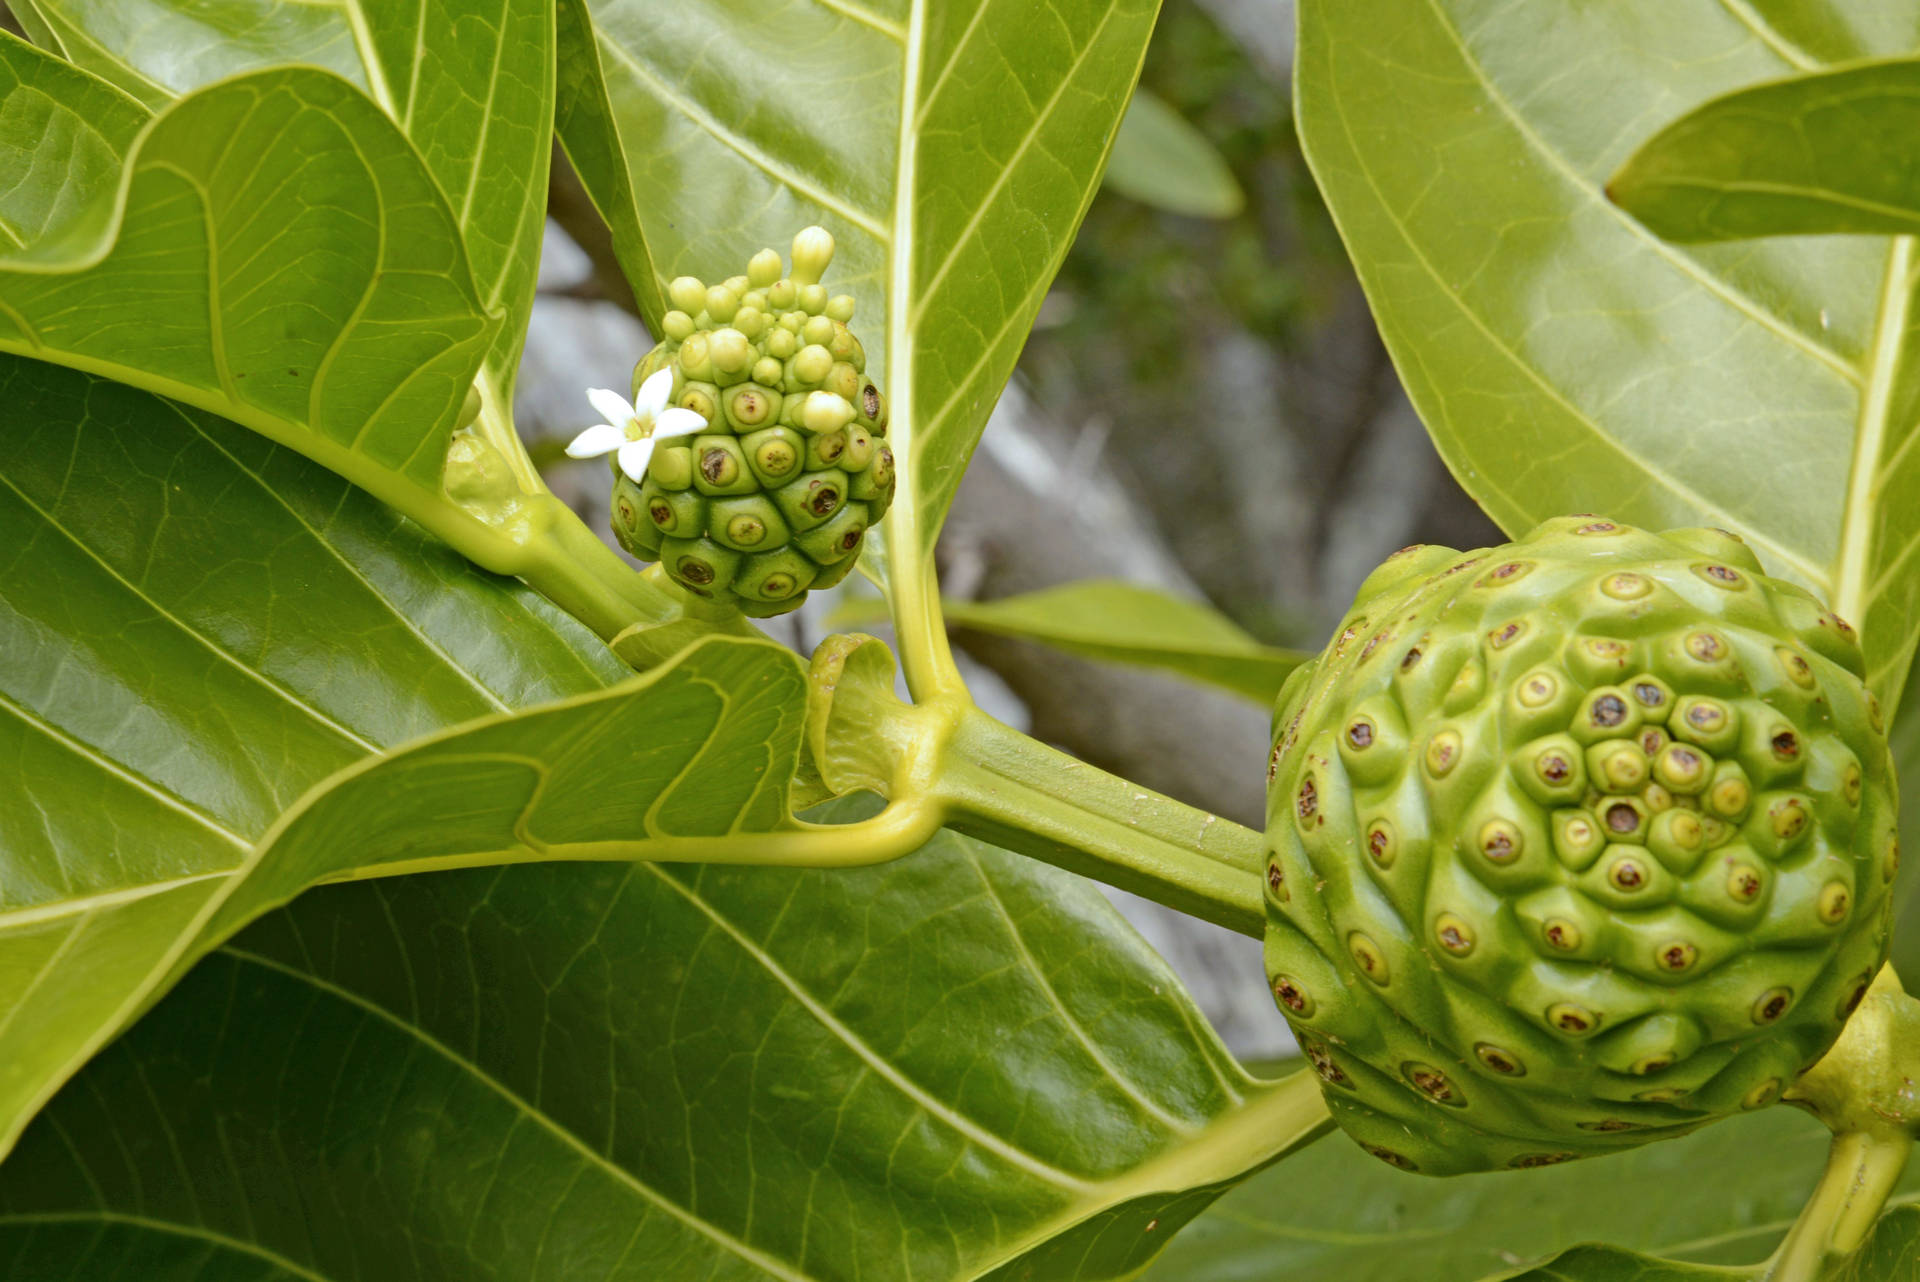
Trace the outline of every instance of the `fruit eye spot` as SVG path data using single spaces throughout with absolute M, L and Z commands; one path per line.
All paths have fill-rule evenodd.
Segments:
M 1297 794 L 1296 803 L 1296 811 L 1300 820 L 1304 821 L 1313 817 L 1317 811 L 1317 788 L 1314 779 L 1310 776 L 1302 781 Z
M 1606 521 L 1596 521 L 1578 527 L 1573 533 L 1580 535 L 1606 534 L 1616 532 L 1619 528 L 1616 524 Z
M 1403 1074 L 1414 1087 L 1433 1101 L 1453 1107 L 1464 1107 L 1466 1102 L 1457 1092 L 1448 1078 L 1441 1070 L 1425 1064 L 1410 1063 L 1403 1066 Z
M 1276 861 L 1268 865 L 1267 872 L 1267 881 L 1271 892 L 1283 902 L 1288 901 L 1289 895 L 1285 883 L 1284 871 Z
M 1705 578 L 1724 585 L 1735 586 L 1743 583 L 1743 577 L 1731 567 L 1719 564 L 1707 564 L 1697 568 L 1698 572 Z
M 1551 946 L 1564 951 L 1571 951 L 1579 947 L 1581 936 L 1577 927 L 1567 922 L 1557 920 L 1548 922 L 1544 929 L 1544 937 Z
M 677 567 L 680 576 L 693 583 L 705 586 L 713 582 L 715 575 L 713 568 L 704 562 L 692 557 L 686 557 L 679 561 Z
M 1672 972 L 1684 971 L 1693 965 L 1697 957 L 1697 949 L 1693 944 L 1681 941 L 1662 946 L 1658 954 L 1658 962 L 1662 969 Z
M 1480 1043 L 1475 1046 L 1476 1056 L 1489 1068 L 1496 1072 L 1512 1076 L 1524 1075 L 1524 1067 L 1516 1057 L 1501 1048 L 1485 1043 Z
M 857 528 L 849 531 L 841 538 L 839 546 L 844 550 L 850 550 L 857 546 L 863 537 L 863 530 Z
M 1554 678 L 1545 674 L 1536 674 L 1522 682 L 1518 694 L 1519 701 L 1524 706 L 1531 708 L 1544 706 L 1551 701 L 1557 692 L 1558 686 Z
M 1695 704 L 1688 709 L 1686 716 L 1688 723 L 1697 729 L 1706 732 L 1718 730 L 1726 724 L 1726 712 L 1716 704 L 1702 702 Z
M 1606 813 L 1606 820 L 1608 828 L 1615 833 L 1620 834 L 1630 833 L 1637 829 L 1640 823 L 1640 815 L 1635 808 L 1624 803 L 1618 803 L 1609 807 Z
M 1314 1001 L 1292 977 L 1285 975 L 1277 975 L 1273 981 L 1273 989 L 1277 1002 L 1286 1009 L 1298 1015 L 1309 1016 L 1314 1012 Z
M 1694 658 L 1702 662 L 1710 662 L 1718 660 L 1725 652 L 1725 643 L 1713 633 L 1705 632 L 1696 632 L 1688 635 L 1685 641 L 1685 650 Z
M 1403 658 L 1399 666 L 1402 672 L 1411 670 L 1420 660 L 1422 652 L 1417 646 L 1409 650 Z
M 1626 702 L 1617 696 L 1609 694 L 1602 696 L 1594 702 L 1590 715 L 1591 724 L 1600 728 L 1616 727 L 1625 721 L 1627 713 Z
M 1664 691 L 1659 687 L 1650 683 L 1643 682 L 1635 685 L 1633 691 L 1634 697 L 1644 706 L 1656 708 L 1663 705 L 1666 697 Z
M 731 480 L 732 460 L 724 450 L 713 449 L 702 452 L 700 464 L 701 473 L 710 483 L 725 484 Z
M 1348 742 L 1355 750 L 1363 750 L 1371 746 L 1375 739 L 1374 726 L 1369 720 L 1359 719 L 1350 724 L 1347 731 Z
M 1623 858 L 1614 863 L 1609 870 L 1609 880 L 1617 888 L 1626 891 L 1639 890 L 1646 882 L 1645 872 L 1636 860 Z
M 1624 572 L 1609 576 L 1602 581 L 1601 588 L 1605 594 L 1616 599 L 1625 600 L 1637 599 L 1649 593 L 1652 589 L 1651 581 L 1640 575 Z
M 1776 1021 L 1784 1015 L 1791 1004 L 1792 992 L 1789 988 L 1781 987 L 1769 990 L 1756 1001 L 1752 1009 L 1752 1020 L 1758 1024 L 1768 1024 Z
M 1497 650 L 1503 648 L 1518 638 L 1525 630 L 1525 624 L 1520 622 L 1511 622 L 1502 627 L 1488 634 L 1488 640 L 1490 647 Z
M 1797 737 L 1792 731 L 1784 731 L 1774 735 L 1770 741 L 1774 755 L 1780 759 L 1789 761 L 1797 758 L 1800 750 Z
M 1476 940 L 1470 927 L 1461 919 L 1451 914 L 1442 914 L 1436 921 L 1436 937 L 1441 946 L 1449 952 L 1461 956 L 1467 955 L 1473 950 Z
M 1572 1003 L 1559 1003 L 1549 1008 L 1547 1013 L 1549 1023 L 1561 1031 L 1572 1034 L 1581 1035 L 1591 1032 L 1599 1020 L 1592 1012 Z
M 1541 756 L 1537 763 L 1537 771 L 1541 778 L 1549 783 L 1558 784 L 1564 782 L 1571 774 L 1571 766 L 1567 759 L 1559 753 L 1550 751 Z
M 1392 835 L 1383 822 L 1377 822 L 1369 828 L 1366 840 L 1369 853 L 1380 866 L 1385 867 L 1392 863 L 1394 855 Z
M 1480 586 L 1489 586 L 1511 581 L 1525 575 L 1532 567 L 1531 563 L 1523 561 L 1512 561 L 1501 564 L 1487 573 L 1480 581 Z

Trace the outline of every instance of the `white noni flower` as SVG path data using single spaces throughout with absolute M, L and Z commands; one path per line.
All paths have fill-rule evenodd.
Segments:
M 586 395 L 596 410 L 608 420 L 582 431 L 566 448 L 566 453 L 573 458 L 592 458 L 616 452 L 619 469 L 635 483 L 643 482 L 655 444 L 661 440 L 697 434 L 707 429 L 706 417 L 683 407 L 666 407 L 674 378 L 670 369 L 662 369 L 645 380 L 633 405 L 611 389 L 589 388 Z

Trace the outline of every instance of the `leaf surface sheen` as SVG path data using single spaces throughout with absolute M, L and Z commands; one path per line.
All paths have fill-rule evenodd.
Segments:
M 1419 1260 L 1423 1282 L 1474 1282 L 1523 1278 L 1530 1282 L 1612 1282 L 1747 1277 L 1790 1227 L 1819 1175 L 1830 1135 L 1817 1121 L 1791 1108 L 1775 1107 L 1616 1155 L 1546 1169 L 1436 1179 L 1395 1171 L 1339 1136 L 1247 1181 L 1201 1214 L 1145 1276 L 1145 1282 L 1264 1282 L 1278 1278 L 1336 1278 L 1343 1282 L 1405 1282 L 1409 1260 Z M 1920 1169 L 1909 1169 L 1864 1260 L 1903 1258 L 1885 1248 L 1909 1240 L 1920 1195 Z M 1909 1282 L 1911 1273 L 1864 1270 L 1842 1275 L 1850 1282 Z
M 1095 188 L 1156 14 L 1156 0 L 1075 0 L 1039 7 L 1017 0 L 932 5 L 925 0 L 850 0 L 765 10 L 718 0 L 666 6 L 639 0 L 562 0 L 559 130 L 569 155 L 613 230 L 617 252 L 650 321 L 662 314 L 664 283 L 682 273 L 723 280 L 765 245 L 785 251 L 794 232 L 815 221 L 827 227 L 841 246 L 827 286 L 857 299 L 854 326 L 891 404 L 889 442 L 899 459 L 900 495 L 886 518 L 887 571 L 908 557 L 916 568 L 929 554 L 962 473 Z M 907 609 L 932 609 L 924 574 L 912 569 Z
M 448 433 L 494 327 L 473 281 L 450 211 L 408 143 L 373 106 L 339 78 L 307 68 L 252 73 L 182 100 L 141 130 L 113 187 L 93 190 L 74 216 L 0 262 L 0 349 L 106 375 L 216 410 L 316 458 L 388 499 L 437 495 Z M 74 73 L 57 78 L 74 116 L 103 91 Z M 0 63 L 31 68 L 50 57 L 10 38 L 0 43 Z
M 1408 388 L 1454 474 L 1510 533 L 1565 511 L 1594 510 L 1652 528 L 1715 524 L 1745 536 L 1771 571 L 1803 583 L 1863 630 L 1871 682 L 1885 699 L 1897 697 L 1920 622 L 1910 550 L 1920 538 L 1920 508 L 1905 502 L 1917 419 L 1912 253 L 1906 242 L 1867 237 L 1782 239 L 1726 245 L 1670 245 L 1607 200 L 1602 185 L 1634 148 L 1673 118 L 1721 94 L 1845 58 L 1910 54 L 1920 18 L 1911 0 L 1880 6 L 1644 0 L 1594 7 L 1512 6 L 1485 0 L 1425 0 L 1410 6 L 1311 0 L 1302 6 L 1299 109 L 1304 141 Z
M 1212 1038 L 1173 977 L 1087 882 L 946 834 L 909 860 L 853 872 L 545 864 L 317 889 L 220 949 L 61 1094 L 0 1173 L 0 1271 L 97 1256 L 115 1262 L 85 1276 L 132 1279 L 193 1244 L 219 1243 L 305 1279 L 467 1279 L 860 1278 L 1127 1277 L 1216 1191 L 1155 1182 L 1156 1163 L 1281 1126 L 1256 1086 Z M 1026 1273 L 1020 1262 L 1062 1232 L 1068 1266 Z
M 783 802 L 801 742 L 802 672 L 790 653 L 767 642 L 725 642 L 635 680 L 583 629 L 518 589 L 480 574 L 386 508 L 236 426 L 101 379 L 0 356 L 0 425 L 10 444 L 0 468 L 0 530 L 10 551 L 0 568 L 0 760 L 0 852 L 0 1142 L 10 1140 L 52 1089 L 218 939 L 321 878 L 366 875 L 380 865 L 414 867 L 546 857 L 634 857 L 647 843 L 792 827 Z
M 236 75 L 296 63 L 325 68 L 364 91 L 406 134 L 454 212 L 485 310 L 503 317 L 485 358 L 496 399 L 508 401 L 530 313 L 544 217 L 554 90 L 552 5 L 533 0 L 360 0 L 262 5 L 255 0 L 20 0 L 18 7 L 35 41 L 159 110 L 188 93 Z

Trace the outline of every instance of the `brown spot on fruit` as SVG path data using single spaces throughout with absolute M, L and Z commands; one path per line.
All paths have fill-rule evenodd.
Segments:
M 1776 987 L 1765 992 L 1754 1003 L 1751 1013 L 1753 1022 L 1757 1024 L 1770 1024 L 1780 1019 L 1789 1009 L 1792 999 L 1792 990 L 1785 987 Z
M 1273 977 L 1272 987 L 1276 1000 L 1280 1006 L 1298 1016 L 1309 1017 L 1315 1012 L 1315 1002 L 1292 976 L 1281 974 Z
M 1316 813 L 1318 806 L 1317 786 L 1313 777 L 1309 775 L 1300 783 L 1296 796 L 1296 815 L 1302 821 L 1310 820 Z
M 1475 1046 L 1475 1053 L 1481 1062 L 1494 1072 L 1509 1076 L 1525 1076 L 1525 1068 L 1517 1056 L 1502 1048 L 1488 1043 L 1480 1043 Z

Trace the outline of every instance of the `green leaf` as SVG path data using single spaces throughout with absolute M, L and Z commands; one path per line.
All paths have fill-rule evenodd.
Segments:
M 372 5 L 366 3 L 261 5 L 255 0 L 141 0 L 136 4 L 103 4 L 80 0 L 15 0 L 14 6 L 38 43 L 160 110 L 182 95 L 229 77 L 278 65 L 309 64 L 333 71 L 370 96 L 407 134 L 456 215 L 484 308 L 505 318 L 492 339 L 485 366 L 491 400 L 507 405 L 531 309 L 545 210 L 555 73 L 552 5 L 541 0 L 420 0 Z
M 1737 1271 L 1681 1263 L 1601 1246 L 1585 1246 L 1572 1249 L 1535 1269 L 1500 1277 L 1516 1282 L 1714 1282 L 1732 1277 L 1762 1277 L 1763 1267 Z M 1920 1277 L 1920 1208 L 1910 1203 L 1893 1208 L 1878 1221 L 1864 1246 L 1839 1267 L 1821 1275 L 1829 1282 L 1916 1282 Z
M 1643 143 L 1607 184 L 1608 196 L 1662 237 L 1675 241 L 1707 241 L 1787 234 L 1830 233 L 1910 235 L 1920 231 L 1920 145 L 1914 140 L 1920 123 L 1920 60 L 1907 59 L 1814 73 L 1731 93 L 1693 110 Z
M 562 0 L 559 132 L 569 155 L 613 231 L 616 250 L 650 319 L 661 315 L 663 282 L 682 273 L 724 279 L 764 245 L 784 249 L 800 227 L 821 222 L 842 246 L 828 284 L 857 298 L 856 327 L 893 406 L 888 438 L 899 460 L 900 499 L 886 516 L 887 567 L 908 635 L 937 623 L 926 562 L 961 475 L 1093 192 L 1156 16 L 1156 0 L 1071 0 L 1039 10 L 1022 0 L 936 6 L 923 0 L 846 0 L 798 8 L 619 0 Z M 902 645 L 911 676 L 916 647 Z
M 51 58 L 37 56 L 11 36 L 0 31 L 0 138 L 8 141 L 0 150 L 0 251 L 21 249 L 88 216 L 105 221 L 127 151 L 151 116 L 142 106 L 104 83 Z
M 1182 1190 L 1219 1181 L 1318 1132 L 1317 1087 L 1256 1085 L 1232 1063 L 1167 969 L 1088 882 L 949 834 L 910 859 L 853 873 L 559 864 L 403 878 L 314 891 L 221 949 L 63 1092 L 0 1171 L 0 1274 L 44 1277 L 83 1260 L 87 1279 L 150 1279 L 195 1260 L 277 1278 L 488 1279 L 836 1278 L 1123 1277 L 1143 1264 L 1207 1197 Z M 1025 1264 L 1058 1239 L 1073 1264 Z
M 1909 556 L 1920 536 L 1912 436 L 1920 409 L 1909 308 L 1913 274 L 1909 244 L 1864 236 L 1678 248 L 1607 201 L 1601 183 L 1659 123 L 1733 90 L 1845 57 L 1911 55 L 1920 6 L 1909 0 L 1872 6 L 1641 0 L 1595 7 L 1509 6 L 1491 12 L 1473 0 L 1304 0 L 1296 93 L 1304 143 L 1406 385 L 1455 476 L 1505 529 L 1516 533 L 1551 515 L 1590 510 L 1652 528 L 1713 524 L 1742 534 L 1772 571 L 1805 584 L 1863 630 L 1872 684 L 1891 701 L 1913 655 L 1920 578 Z
M 950 623 L 998 635 L 1033 641 L 1089 658 L 1168 671 L 1239 694 L 1264 705 L 1272 705 L 1288 673 L 1313 656 L 1260 643 L 1211 606 L 1118 580 L 1086 580 L 990 601 L 943 601 L 943 610 Z M 835 612 L 835 625 L 880 616 L 872 603 L 855 601 Z
M 1103 180 L 1108 189 L 1158 209 L 1192 217 L 1223 219 L 1236 216 L 1244 207 L 1244 194 L 1227 164 L 1212 142 L 1162 99 L 1144 89 L 1136 89 L 1121 123 Z
M 0 597 L 0 730 L 0 895 L 0 1153 L 52 1091 L 211 945 L 317 880 L 536 858 L 758 858 L 752 833 L 783 829 L 815 860 L 858 856 L 853 837 L 798 829 L 783 804 L 801 745 L 805 678 L 792 653 L 765 641 L 720 640 L 634 680 L 578 626 L 500 581 L 481 577 L 386 509 L 238 427 L 116 384 L 16 358 L 0 356 L 0 424 L 9 446 L 0 462 Z
M 1822 1170 L 1829 1136 L 1823 1125 L 1796 1110 L 1778 1107 L 1712 1125 L 1692 1136 L 1649 1144 L 1626 1153 L 1540 1170 L 1438 1179 L 1394 1171 L 1338 1136 L 1246 1182 L 1200 1216 L 1146 1275 L 1147 1282 L 1247 1282 L 1275 1278 L 1336 1278 L 1343 1282 L 1404 1282 L 1409 1259 L 1420 1260 L 1422 1282 L 1471 1282 L 1486 1277 L 1639 1278 L 1643 1275 L 1565 1272 L 1570 1247 L 1597 1239 L 1617 1244 L 1607 1252 L 1639 1251 L 1705 1266 L 1750 1265 L 1765 1258 L 1790 1225 Z M 1908 1170 L 1896 1202 L 1920 1200 L 1920 1168 Z M 1561 1272 L 1525 1273 L 1527 1266 L 1551 1258 Z M 1883 1233 L 1907 1223 L 1911 1208 L 1888 1217 Z M 1902 1274 L 1862 1274 L 1879 1282 Z
M 404 510 L 442 512 L 448 506 L 438 491 L 448 435 L 494 329 L 466 262 L 454 216 L 406 140 L 373 105 L 341 79 L 316 70 L 290 69 L 249 74 L 192 94 L 155 118 L 137 138 L 104 220 L 86 211 L 0 263 L 0 349 L 102 374 L 212 410 L 314 458 Z M 0 46 L 0 62 L 17 67 L 44 64 L 50 56 L 10 39 Z M 490 547 L 504 536 L 468 520 L 472 544 Z M 40 166 L 32 181 L 55 182 L 58 169 Z

